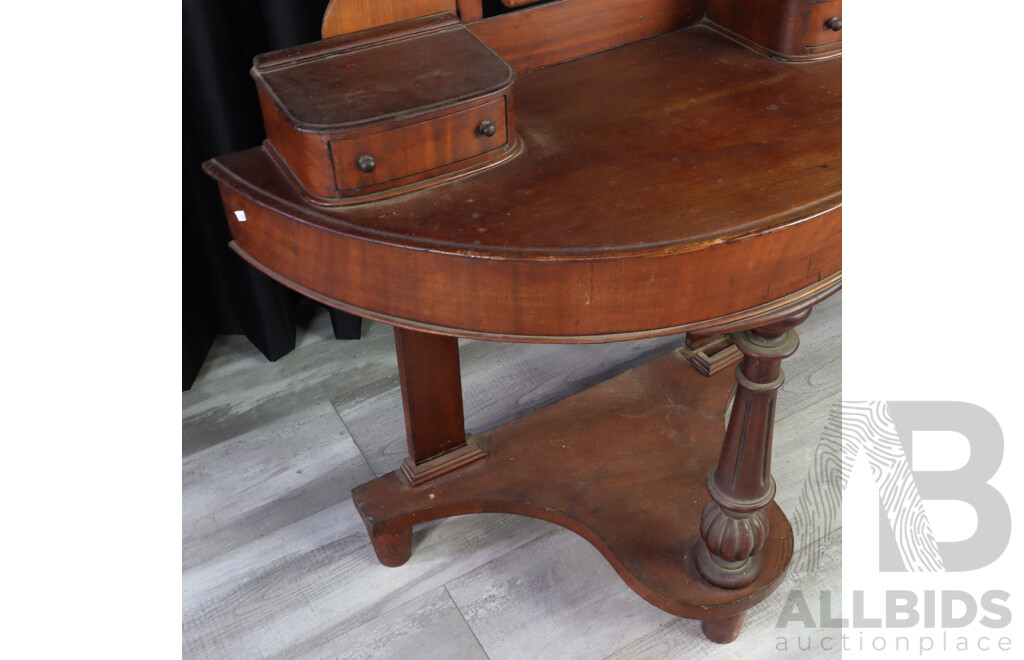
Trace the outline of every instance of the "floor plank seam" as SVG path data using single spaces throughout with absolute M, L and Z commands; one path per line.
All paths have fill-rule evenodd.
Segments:
M 466 618 L 462 610 L 451 594 L 447 584 L 442 585 L 445 592 L 448 597 L 457 611 L 476 642 L 485 658 L 490 658 L 487 652 L 472 626 Z
M 347 435 L 351 440 L 353 445 L 358 452 L 366 468 L 377 477 L 382 476 L 375 471 L 362 448 L 356 440 L 354 436 L 337 407 L 332 404 L 331 407 L 338 418 Z

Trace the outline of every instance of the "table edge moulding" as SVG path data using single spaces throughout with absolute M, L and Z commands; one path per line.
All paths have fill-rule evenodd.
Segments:
M 701 620 L 706 637 L 722 644 L 736 639 L 746 612 L 780 585 L 793 552 L 793 530 L 774 500 L 771 453 L 776 396 L 785 379 L 781 365 L 799 346 L 795 327 L 841 286 L 841 2 L 771 0 L 754 9 L 747 0 L 561 0 L 483 19 L 476 0 L 331 4 L 324 21 L 324 41 L 258 57 L 253 69 L 268 131 L 264 145 L 213 159 L 203 169 L 218 182 L 236 253 L 271 277 L 319 302 L 394 326 L 409 456 L 397 470 L 352 490 L 379 561 L 396 567 L 410 558 L 414 525 L 459 514 L 497 512 L 536 517 L 569 528 L 593 544 L 635 593 L 671 614 Z M 556 343 L 619 341 L 688 332 L 686 346 L 488 432 L 466 435 L 457 338 Z

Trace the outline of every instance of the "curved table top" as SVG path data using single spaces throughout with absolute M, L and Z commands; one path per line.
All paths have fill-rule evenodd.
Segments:
M 282 282 L 335 306 L 396 325 L 457 335 L 537 341 L 604 341 L 714 327 L 734 327 L 811 301 L 838 288 L 841 266 L 841 60 L 797 64 L 774 62 L 700 25 L 522 75 L 513 87 L 517 129 L 526 147 L 519 156 L 496 167 L 445 184 L 380 201 L 335 208 L 312 206 L 300 197 L 261 147 L 211 160 L 204 168 L 219 181 L 236 249 L 251 262 Z M 246 222 L 239 222 L 234 211 L 245 211 Z

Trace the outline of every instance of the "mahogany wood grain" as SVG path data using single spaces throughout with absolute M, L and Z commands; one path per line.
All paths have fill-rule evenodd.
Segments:
M 310 202 L 321 204 L 347 204 L 406 192 L 413 183 L 419 187 L 497 163 L 514 155 L 520 143 L 513 135 L 513 108 L 509 92 L 516 73 L 448 13 L 407 22 L 400 26 L 339 37 L 256 57 L 252 73 L 257 87 L 269 143 L 267 148 L 280 167 Z
M 716 333 L 700 332 L 687 332 L 685 339 L 685 344 L 688 349 L 694 350 L 699 348 L 718 339 L 721 335 Z
M 738 362 L 743 356 L 727 335 L 717 334 L 706 334 L 687 332 L 684 346 L 680 349 L 682 354 L 696 370 L 705 375 L 712 375 Z
M 708 0 L 708 13 L 709 25 L 724 32 L 757 50 L 782 60 L 810 60 L 836 56 L 842 50 L 842 32 L 834 30 L 828 24 L 830 17 L 842 17 L 842 0 Z
M 702 630 L 707 638 L 715 643 L 726 644 L 732 642 L 737 638 L 747 613 L 743 612 L 732 616 L 720 619 L 707 619 L 701 622 Z
M 370 536 L 371 543 L 377 557 L 382 565 L 390 567 L 398 567 L 407 562 L 411 555 L 412 547 L 412 527 L 391 532 Z
M 207 170 L 219 181 L 237 249 L 279 279 L 351 310 L 402 325 L 471 336 L 556 341 L 624 339 L 727 324 L 735 316 L 795 295 L 813 295 L 837 284 L 841 266 L 841 62 L 832 60 L 793 66 L 762 57 L 704 27 L 697 26 L 521 76 L 516 84 L 516 121 L 526 146 L 522 154 L 498 167 L 445 185 L 389 200 L 334 211 L 309 207 L 260 148 L 208 162 Z M 235 210 L 245 211 L 248 222 L 235 221 Z
M 701 331 L 726 332 L 750 328 L 772 319 L 784 317 L 794 310 L 816 301 L 824 300 L 840 290 L 842 279 L 841 271 L 819 282 L 763 305 L 714 318 L 659 329 L 609 334 L 571 335 L 534 335 L 510 334 L 506 332 L 483 332 L 419 322 L 357 307 L 326 296 L 280 275 L 254 259 L 233 241 L 228 245 L 252 266 L 291 289 L 323 304 L 393 326 L 435 334 L 443 334 L 457 337 L 495 341 L 552 344 L 572 343 L 576 344 L 603 343 L 661 337 L 683 333 L 693 330 Z
M 562 0 L 490 18 L 468 25 L 471 30 L 521 73 L 549 66 L 675 30 L 696 23 L 704 16 L 705 0 Z
M 321 37 L 326 38 L 367 29 L 442 12 L 456 13 L 456 0 L 332 0 L 325 12 L 321 28 Z
M 519 514 L 550 521 L 574 531 L 596 546 L 631 589 L 660 609 L 689 618 L 719 620 L 741 614 L 768 596 L 780 583 L 793 551 L 793 533 L 785 516 L 774 502 L 766 508 L 770 531 L 755 582 L 732 591 L 711 586 L 697 575 L 694 552 L 703 546 L 699 526 L 706 476 L 717 456 L 717 444 L 707 439 L 722 436 L 725 411 L 734 382 L 732 374 L 723 373 L 707 378 L 693 371 L 679 355 L 670 353 L 477 437 L 489 457 L 415 489 L 395 472 L 353 489 L 353 500 L 373 538 L 395 538 L 415 525 L 455 515 L 490 512 Z
M 458 470 L 469 464 L 486 458 L 486 453 L 477 445 L 475 440 L 472 436 L 468 436 L 464 445 L 456 449 L 418 464 L 414 462 L 411 456 L 405 459 L 400 467 L 400 471 L 410 485 L 415 486 L 420 486 L 451 472 Z
M 456 0 L 457 7 L 459 18 L 464 22 L 469 22 L 479 20 L 483 17 L 482 0 Z
M 415 463 L 422 463 L 465 445 L 465 433 L 458 342 L 456 338 L 395 328 L 395 338 L 409 453 Z
M 293 184 L 310 200 L 335 198 L 337 189 L 329 145 L 332 136 L 321 128 L 328 119 L 327 113 L 339 111 L 339 101 L 344 101 L 343 91 L 323 79 L 331 69 L 331 54 L 341 50 L 356 51 L 407 38 L 415 34 L 426 34 L 458 24 L 454 16 L 443 15 L 420 18 L 328 38 L 321 41 L 259 55 L 254 60 L 251 74 L 255 82 L 265 129 L 271 145 L 269 149 Z M 359 129 L 379 125 L 380 117 L 366 110 L 395 112 L 395 101 L 385 98 L 382 102 L 391 104 L 372 108 L 346 108 L 342 105 L 341 110 L 361 109 L 361 116 L 345 118 L 337 127 L 349 135 L 359 135 Z M 297 83 L 307 84 L 304 79 L 294 80 L 295 63 L 320 61 L 325 58 L 327 66 L 320 65 L 321 84 L 329 94 L 302 94 Z M 366 95 L 366 86 L 376 85 L 385 73 L 377 62 L 376 77 L 353 77 L 353 72 L 346 72 L 356 98 Z
M 254 59 L 253 76 L 258 90 L 264 92 L 279 113 L 299 130 L 335 129 L 355 132 L 360 129 L 375 131 L 387 120 L 406 119 L 418 120 L 436 110 L 443 110 L 458 103 L 505 90 L 516 78 L 513 70 L 449 15 L 438 15 L 408 24 L 408 28 L 375 31 L 377 39 L 357 39 L 352 35 L 260 55 Z
M 754 581 L 761 568 L 761 552 L 771 532 L 765 511 L 775 497 L 776 485 L 771 473 L 772 444 L 777 394 L 785 380 L 781 367 L 782 360 L 795 352 L 799 344 L 798 336 L 792 328 L 805 320 L 810 312 L 809 307 L 785 319 L 760 328 L 732 335 L 733 344 L 743 353 L 743 361 L 736 370 L 737 388 L 718 462 L 706 481 L 711 498 L 701 515 L 701 534 L 707 544 L 697 556 L 696 564 L 701 576 L 716 586 L 726 589 L 742 588 Z
M 425 121 L 389 131 L 331 141 L 330 148 L 339 189 L 353 185 L 361 189 L 369 189 L 373 184 L 388 182 L 431 170 L 442 164 L 456 163 L 500 148 L 507 143 L 505 98 L 496 100 L 443 116 L 432 121 Z M 356 162 L 361 154 L 373 154 L 377 164 L 371 172 L 362 172 Z M 477 128 L 484 122 L 490 122 L 496 129 L 492 136 L 478 134 Z
M 738 43 L 751 40 L 721 26 L 692 25 L 703 16 L 703 0 L 563 0 L 468 24 L 473 32 L 522 74 L 514 87 L 518 154 L 489 169 L 389 199 L 328 208 L 311 204 L 266 146 L 209 161 L 204 169 L 218 180 L 237 251 L 265 273 L 314 298 L 394 324 L 409 454 L 402 468 L 352 490 L 380 562 L 395 567 L 410 558 L 413 525 L 458 514 L 496 512 L 532 516 L 564 526 L 591 542 L 637 594 L 669 613 L 703 620 L 706 636 L 723 644 L 736 638 L 746 611 L 777 588 L 793 553 L 793 531 L 775 501 L 770 468 L 775 395 L 782 382 L 781 360 L 796 349 L 794 326 L 841 282 L 841 64 L 836 58 L 794 65 L 763 57 Z M 466 442 L 457 336 L 568 342 L 629 339 L 684 330 L 709 336 L 729 330 L 745 358 L 734 379 L 727 373 L 700 376 L 677 351 Z M 343 172 L 358 151 L 406 152 L 404 166 L 389 162 L 368 186 L 382 185 L 427 166 L 437 153 L 464 160 L 480 156 L 444 144 L 450 116 L 490 102 L 476 86 L 472 98 L 445 93 L 445 103 L 389 111 L 382 106 L 405 95 L 371 94 L 371 106 L 352 112 L 348 135 L 332 137 L 336 169 Z M 393 67 L 433 58 L 426 70 L 484 72 L 450 49 L 372 57 L 354 76 L 365 89 L 395 81 Z M 354 3 L 347 14 L 334 3 L 326 16 L 345 16 L 339 31 L 437 7 L 427 2 Z M 397 44 L 401 31 L 455 20 L 449 14 L 345 36 L 360 49 L 375 42 Z M 309 127 L 352 97 L 302 93 Z M 465 21 L 478 14 L 478 3 L 448 1 Z M 720 452 L 716 444 L 733 391 L 736 398 Z M 831 47 L 827 42 L 803 39 L 804 49 Z M 507 133 L 512 141 L 511 96 L 507 95 Z M 323 44 L 308 47 L 317 68 Z M 415 93 L 438 91 L 418 79 Z M 340 76 L 337 66 L 323 76 L 327 84 Z M 769 0 L 795 7 L 805 0 Z M 372 136 L 391 130 L 391 141 Z

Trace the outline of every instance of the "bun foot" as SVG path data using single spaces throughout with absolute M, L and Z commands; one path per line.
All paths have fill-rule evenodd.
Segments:
M 745 619 L 746 611 L 742 613 L 721 619 L 708 619 L 701 622 L 702 631 L 707 638 L 715 643 L 726 644 L 735 640 L 738 636 L 742 625 Z
M 395 532 L 376 535 L 370 534 L 371 542 L 380 563 L 389 567 L 398 567 L 407 562 L 411 555 L 412 545 L 412 527 L 406 527 Z

